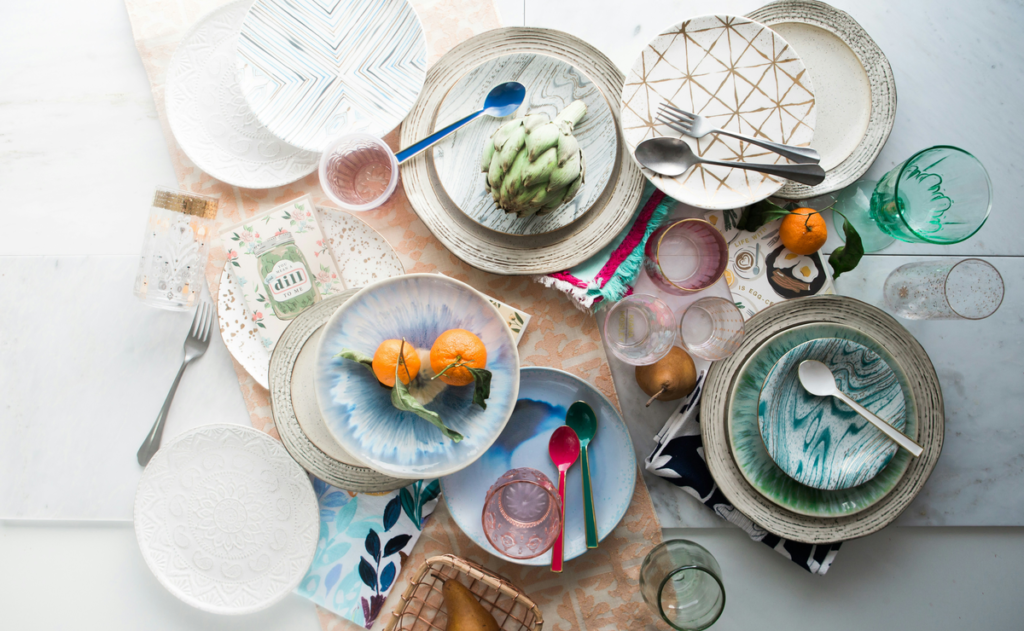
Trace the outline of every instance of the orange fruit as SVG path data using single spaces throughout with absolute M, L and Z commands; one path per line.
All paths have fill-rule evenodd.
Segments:
M 441 334 L 435 341 L 430 352 L 430 359 L 431 367 L 435 374 L 439 374 L 452 364 L 462 364 L 447 370 L 439 379 L 447 384 L 455 386 L 463 386 L 473 383 L 474 379 L 471 373 L 464 366 L 482 369 L 486 367 L 487 355 L 486 349 L 481 339 L 471 332 L 463 329 L 451 329 Z
M 402 340 L 390 339 L 381 343 L 373 355 L 372 366 L 374 373 L 380 382 L 389 387 L 394 387 L 396 380 L 396 368 L 398 361 L 399 351 L 403 344 Z M 403 384 L 407 384 L 418 374 L 421 364 L 420 358 L 413 345 L 406 341 L 402 352 L 404 365 L 399 374 Z
M 794 210 L 783 219 L 779 233 L 781 241 L 786 248 L 795 254 L 808 255 L 818 251 L 825 243 L 827 236 L 826 224 L 820 212 L 810 208 L 799 208 Z

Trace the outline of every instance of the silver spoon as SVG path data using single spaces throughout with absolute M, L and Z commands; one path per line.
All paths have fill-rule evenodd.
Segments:
M 888 437 L 916 457 L 920 456 L 923 451 L 921 446 L 863 407 L 840 390 L 836 384 L 834 376 L 830 369 L 824 363 L 814 360 L 806 360 L 800 363 L 798 370 L 800 382 L 809 393 L 816 396 L 833 396 L 846 404 L 880 430 Z
M 755 258 L 754 265 L 751 272 L 755 277 L 760 273 L 760 267 L 758 262 L 760 258 L 760 242 L 756 243 Z
M 704 159 L 694 153 L 687 143 L 681 139 L 669 137 L 658 137 L 643 141 L 636 148 L 634 154 L 638 162 L 645 167 L 659 174 L 670 177 L 681 175 L 697 164 L 706 164 L 751 170 L 795 181 L 810 186 L 820 184 L 824 179 L 826 174 L 823 168 L 817 164 L 783 165 L 717 161 Z

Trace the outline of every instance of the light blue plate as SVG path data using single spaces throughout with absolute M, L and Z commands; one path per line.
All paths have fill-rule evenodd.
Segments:
M 519 390 L 519 356 L 510 330 L 498 312 L 480 293 L 464 283 L 437 274 L 412 274 L 385 280 L 364 288 L 342 305 L 326 324 L 319 344 L 315 383 L 318 402 L 328 430 L 349 453 L 377 471 L 400 478 L 422 479 L 442 476 L 460 470 L 479 458 L 496 440 L 511 415 Z M 372 373 L 359 363 L 334 357 L 345 348 L 372 356 L 382 340 L 404 338 L 419 349 L 429 349 L 440 333 L 453 328 L 467 329 L 482 339 L 487 351 L 487 369 L 492 372 L 491 388 L 486 410 L 472 403 L 473 386 L 447 387 L 425 407 L 439 414 L 446 424 L 466 437 L 458 444 L 443 436 L 435 426 L 411 413 L 398 411 L 390 401 L 390 389 L 382 387 Z
M 837 399 L 811 395 L 800 385 L 798 367 L 804 360 L 817 360 L 830 367 L 840 389 L 866 408 L 902 431 L 905 425 L 905 403 L 902 389 L 893 371 L 882 358 L 865 346 L 854 341 L 835 338 L 822 338 L 803 343 L 784 354 L 769 372 L 761 389 L 758 408 L 759 429 L 768 452 L 781 469 L 798 482 L 817 489 L 831 490 L 851 488 L 869 481 L 887 465 L 897 450 L 897 445 L 869 422 Z
M 589 446 L 592 485 L 599 539 L 604 539 L 622 519 L 631 501 L 636 479 L 636 460 L 629 433 L 620 415 L 606 397 L 589 384 L 575 376 L 553 368 L 527 367 L 521 370 L 520 396 L 511 420 L 494 445 L 471 466 L 441 480 L 442 494 L 456 523 L 472 541 L 495 556 L 513 563 L 536 566 L 551 565 L 551 551 L 531 559 L 512 559 L 497 552 L 484 537 L 482 525 L 482 508 L 488 489 L 502 475 L 512 468 L 529 467 L 541 471 L 557 486 L 559 473 L 549 458 L 548 441 L 556 428 L 564 425 L 567 408 L 577 400 L 585 401 L 595 410 L 599 427 Z M 583 508 L 581 467 L 579 459 L 567 473 L 566 490 L 564 560 L 573 559 L 586 551 Z

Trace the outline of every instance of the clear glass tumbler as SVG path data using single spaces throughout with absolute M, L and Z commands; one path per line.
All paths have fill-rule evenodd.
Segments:
M 745 335 L 744 319 L 734 302 L 718 297 L 705 297 L 691 304 L 683 311 L 679 319 L 679 336 L 684 348 L 691 354 L 710 361 L 716 361 L 728 357 L 738 349 Z
M 862 238 L 866 252 L 876 251 L 890 244 L 896 239 L 907 242 L 945 245 L 959 243 L 976 233 L 987 220 L 991 208 L 992 192 L 991 181 L 983 165 L 969 152 L 950 146 L 935 146 L 918 152 L 890 171 L 871 189 L 871 183 L 864 181 L 856 183 L 838 195 L 835 207 L 853 224 Z
M 149 214 L 138 270 L 133 289 L 135 295 L 147 305 L 172 310 L 188 310 L 194 306 L 202 290 L 204 274 L 209 252 L 209 242 L 214 232 L 218 201 L 214 198 L 163 187 L 157 187 Z
M 355 133 L 342 136 L 328 145 L 321 157 L 319 168 L 321 186 L 330 199 L 347 211 L 366 211 L 379 207 L 391 196 L 397 186 L 399 171 L 396 156 L 383 140 L 368 134 Z
M 490 488 L 485 498 L 482 519 L 484 534 L 495 549 L 506 556 L 517 559 L 529 559 L 544 553 L 552 547 L 562 526 L 562 511 L 557 489 L 543 473 L 531 468 L 524 467 L 507 471 Z
M 896 269 L 887 278 L 884 285 L 885 302 L 897 316 L 908 319 L 962 319 L 979 320 L 991 316 L 1000 307 L 1004 294 L 1004 284 L 1000 273 L 989 263 L 980 259 L 968 258 L 958 262 L 930 261 L 906 264 Z
M 674 342 L 674 316 L 671 309 L 661 300 L 654 296 L 645 294 L 634 294 L 619 301 L 609 310 L 604 323 L 604 337 L 608 347 L 614 355 L 626 363 L 639 366 L 653 364 L 668 354 Z
M 645 245 L 644 268 L 651 279 L 661 290 L 674 295 L 688 295 L 713 285 L 724 273 L 729 261 L 728 245 L 722 233 L 707 221 L 700 219 L 683 219 L 658 228 L 648 239 Z
M 681 631 L 696 631 L 708 628 L 718 619 L 724 609 L 726 596 L 721 577 L 721 568 L 709 551 L 694 542 L 683 540 L 671 540 L 654 547 L 644 560 L 640 572 L 640 591 L 647 605 L 672 627 Z

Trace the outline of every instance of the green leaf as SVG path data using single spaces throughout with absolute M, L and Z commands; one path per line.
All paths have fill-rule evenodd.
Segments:
M 840 213 L 834 213 L 844 217 L 843 227 L 846 244 L 834 250 L 829 257 L 828 261 L 833 270 L 833 279 L 837 279 L 841 274 L 853 270 L 859 263 L 864 253 L 862 241 L 853 224 Z
M 419 530 L 419 525 L 415 518 L 415 508 L 416 504 L 415 500 L 407 487 L 403 487 L 400 491 L 400 497 L 403 510 L 408 517 L 417 527 Z
M 739 229 L 752 232 L 758 229 L 771 221 L 784 217 L 791 212 L 780 207 L 766 199 L 749 206 L 744 210 L 738 223 L 736 224 Z
M 475 386 L 473 398 L 473 403 L 479 404 L 482 408 L 486 410 L 486 400 L 489 396 L 492 373 L 486 369 L 482 369 L 466 366 L 474 378 Z
M 517 312 L 513 314 L 518 323 L 523 324 L 524 322 L 523 318 L 520 316 L 518 312 Z
M 372 357 L 360 352 L 347 349 L 342 349 L 342 351 L 335 356 L 337 358 L 348 359 L 359 363 L 367 367 L 374 376 L 375 374 L 372 367 Z
M 464 439 L 463 435 L 447 427 L 438 414 L 427 409 L 417 401 L 399 377 L 399 369 L 405 365 L 403 351 L 399 351 L 399 360 L 396 364 L 396 376 L 395 385 L 391 391 L 391 400 L 394 407 L 400 410 L 410 412 L 431 423 L 438 427 L 445 436 L 457 443 Z

